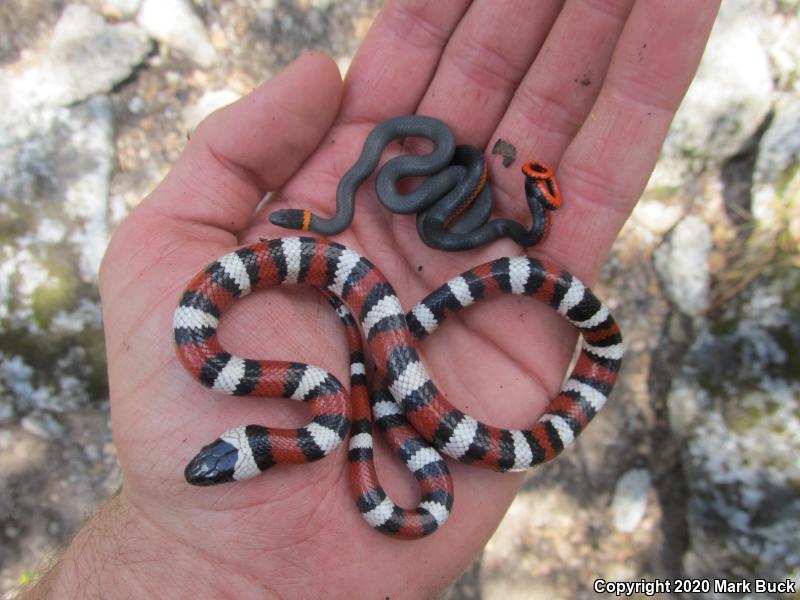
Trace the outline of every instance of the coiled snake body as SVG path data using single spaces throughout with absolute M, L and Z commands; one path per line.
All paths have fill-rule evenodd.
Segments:
M 209 388 L 232 395 L 280 396 L 307 402 L 315 417 L 300 429 L 278 429 L 254 425 L 235 427 L 201 450 L 185 469 L 188 482 L 203 485 L 249 478 L 276 464 L 310 462 L 333 452 L 350 432 L 351 485 L 360 511 L 371 526 L 403 538 L 417 538 L 436 530 L 447 518 L 454 498 L 449 472 L 437 449 L 451 458 L 501 471 L 523 470 L 551 459 L 570 444 L 603 405 L 615 382 L 623 354 L 619 328 L 606 307 L 577 278 L 551 264 L 524 256 L 498 259 L 469 270 L 436 289 L 406 315 L 391 285 L 367 258 L 342 245 L 303 237 L 288 237 L 250 244 L 215 261 L 189 283 L 175 312 L 173 333 L 179 358 L 186 369 Z M 452 406 L 434 384 L 416 350 L 416 340 L 433 333 L 450 312 L 457 311 L 481 299 L 507 293 L 530 296 L 550 306 L 581 331 L 582 348 L 573 372 L 531 429 L 516 430 L 500 429 L 476 420 Z M 347 328 L 350 361 L 352 409 L 345 389 L 333 375 L 318 367 L 297 363 L 248 359 L 232 355 L 221 346 L 217 334 L 220 316 L 232 302 L 258 288 L 296 282 L 316 287 L 333 303 Z M 381 389 L 372 394 L 372 411 L 389 442 L 421 484 L 422 500 L 414 511 L 396 507 L 379 485 L 372 460 L 372 431 L 361 340 L 356 321 L 368 343 Z
M 337 188 L 335 214 L 327 219 L 302 209 L 283 209 L 270 214 L 271 223 L 287 228 L 309 231 L 328 236 L 340 233 L 349 226 L 354 217 L 356 190 L 377 166 L 384 148 L 395 139 L 420 136 L 433 142 L 433 151 L 424 155 L 402 155 L 389 160 L 378 173 L 375 186 L 378 198 L 387 209 L 398 214 L 417 214 L 417 228 L 420 238 L 431 248 L 452 251 L 476 248 L 506 236 L 525 248 L 539 243 L 549 230 L 549 211 L 557 209 L 561 202 L 560 192 L 550 167 L 538 162 L 526 162 L 522 168 L 525 179 L 524 188 L 532 222 L 528 230 L 514 220 L 501 218 L 489 220 L 492 209 L 492 196 L 487 181 L 487 168 L 481 151 L 473 146 L 455 144 L 452 132 L 445 123 L 433 117 L 414 115 L 391 118 L 377 125 L 368 136 L 358 159 L 342 178 Z M 429 176 L 415 191 L 404 195 L 396 188 L 400 179 L 408 176 Z

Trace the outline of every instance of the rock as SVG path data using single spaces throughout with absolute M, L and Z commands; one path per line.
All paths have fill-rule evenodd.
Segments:
M 139 96 L 137 95 L 132 97 L 128 104 L 128 110 L 133 114 L 142 114 L 146 107 L 146 102 Z
M 109 182 L 116 161 L 110 100 L 99 95 L 84 103 L 68 107 L 41 107 L 5 130 L 8 135 L 0 136 L 0 198 L 13 223 L 0 247 L 0 334 L 0 419 L 11 419 L 35 409 L 61 411 L 88 403 L 91 389 L 102 390 L 105 374 L 101 322 L 96 287 L 97 269 L 108 239 L 107 210 Z
M 9 208 L 18 218 L 35 225 L 35 229 L 43 233 L 46 239 L 55 245 L 65 238 L 76 250 L 80 257 L 79 278 L 90 283 L 95 280 L 98 266 L 108 240 L 108 232 L 105 217 L 109 183 L 115 162 L 115 153 L 110 102 L 106 97 L 95 97 L 88 102 L 74 107 L 38 111 L 36 121 L 17 126 L 16 136 L 0 140 L 0 196 L 9 204 Z M 18 269 L 39 269 L 43 277 L 50 280 L 45 266 L 22 245 L 7 259 L 17 264 Z M 34 272 L 24 278 L 29 283 L 40 280 Z M 29 245 L 35 239 L 26 237 Z
M 685 482 L 689 492 L 687 520 L 691 545 L 683 560 L 687 577 L 766 578 L 773 581 L 796 577 L 800 570 L 800 466 L 797 457 L 800 447 L 800 370 L 798 359 L 800 352 L 800 275 L 795 268 L 774 266 L 761 275 L 752 287 L 720 317 L 705 325 L 690 349 L 668 396 L 670 428 L 680 442 Z
M 775 103 L 774 116 L 759 145 L 758 155 L 753 176 L 752 197 L 752 211 L 754 216 L 763 227 L 774 229 L 781 226 L 781 218 L 786 210 L 800 209 L 800 194 L 792 184 L 800 170 L 800 99 L 797 95 L 785 94 Z
M 11 432 L 6 429 L 0 429 L 0 453 L 4 452 L 11 446 L 12 440 L 12 436 Z
M 204 25 L 202 21 L 194 12 L 190 4 L 184 0 L 143 0 L 136 22 L 152 37 L 164 44 L 176 50 L 203 68 L 209 68 L 216 62 L 217 56 Z
M 23 360 L 22 356 L 10 356 L 0 353 L 0 402 L 8 406 L 5 417 L 9 419 L 13 416 L 16 403 L 21 403 L 26 409 L 41 405 L 46 402 L 50 390 L 35 385 L 33 381 L 34 369 Z
M 0 517 L 2 514 L 3 502 L 7 497 L 3 495 L 5 491 L 4 484 L 12 484 L 13 477 L 31 473 L 40 468 L 46 458 L 48 446 L 48 442 L 38 435 L 33 434 L 21 426 L 13 426 L 12 428 L 3 430 L 5 440 L 0 445 Z
M 685 211 L 681 206 L 674 204 L 669 204 L 656 200 L 641 199 L 636 205 L 630 217 L 631 225 L 637 229 L 644 228 L 657 235 L 662 236 L 675 226 Z
M 7 397 L 2 391 L 2 384 L 0 384 L 0 423 L 11 421 L 15 417 L 15 412 L 13 399 Z
M 723 574 L 739 578 L 766 577 L 770 579 L 783 579 L 800 568 L 800 503 L 795 490 L 800 477 L 796 458 L 800 445 L 797 440 L 781 433 L 800 426 L 798 418 L 800 387 L 778 386 L 725 399 L 728 409 L 719 408 L 723 399 L 693 383 L 685 382 L 676 386 L 669 397 L 670 411 L 694 414 L 696 420 L 680 432 L 686 445 L 684 467 L 690 494 L 688 521 L 691 545 L 683 561 L 688 576 L 698 577 Z M 700 405 L 687 411 L 681 404 Z
M 110 17 L 120 19 L 126 19 L 131 18 L 136 15 L 141 3 L 141 0 L 101 0 L 101 12 Z
M 101 454 L 99 449 L 97 445 L 93 444 L 87 444 L 83 449 L 84 455 L 87 461 L 91 463 L 97 463 L 101 458 Z
M 63 106 L 83 100 L 94 94 L 110 91 L 115 85 L 129 76 L 135 67 L 141 63 L 150 51 L 151 43 L 144 32 L 131 23 L 109 24 L 99 15 L 84 5 L 72 4 L 65 9 L 53 32 L 49 45 L 36 65 L 26 70 L 13 82 L 14 89 L 10 95 L 14 99 L 19 110 L 30 109 L 31 105 Z
M 767 26 L 761 13 L 750 9 L 750 3 L 744 0 L 729 0 L 724 2 L 696 76 L 686 95 L 674 120 L 661 154 L 661 159 L 648 185 L 649 188 L 681 186 L 691 174 L 709 166 L 718 165 L 741 150 L 760 127 L 770 110 L 773 99 L 774 84 L 768 56 L 759 36 L 759 31 Z M 747 19 L 741 17 L 742 12 L 749 12 Z
M 709 271 L 708 260 L 712 245 L 711 233 L 709 225 L 694 215 L 688 215 L 676 226 L 669 236 L 667 241 L 657 248 L 654 254 L 654 265 L 660 279 L 665 296 L 683 313 L 690 316 L 700 316 L 708 307 L 709 285 Z
M 195 103 L 186 107 L 183 111 L 182 116 L 184 126 L 188 132 L 195 129 L 204 118 L 216 110 L 234 102 L 241 96 L 232 90 L 222 89 L 207 92 Z
M 614 528 L 618 531 L 625 533 L 631 533 L 635 531 L 641 522 L 646 512 L 648 495 L 651 483 L 650 473 L 645 469 L 631 469 L 623 474 L 617 481 L 611 506 Z
M 107 98 L 97 97 L 87 103 L 84 110 L 73 111 L 65 123 L 69 129 L 71 147 L 80 151 L 84 157 L 92 156 L 92 160 L 84 163 L 84 168 L 78 172 L 73 172 L 71 182 L 65 186 L 65 212 L 69 220 L 81 224 L 69 235 L 69 241 L 80 250 L 80 272 L 84 281 L 96 281 L 99 265 L 108 242 L 109 234 L 105 217 L 111 175 L 114 169 L 115 155 L 111 107 Z
M 41 411 L 31 413 L 22 418 L 20 423 L 23 429 L 35 435 L 44 440 L 48 440 L 63 434 L 64 428 L 52 414 L 48 412 Z
M 797 17 L 800 13 L 800 3 L 796 0 L 782 0 L 789 10 L 785 13 L 777 12 L 772 15 L 762 38 L 769 43 L 768 51 L 775 74 L 776 84 L 780 89 L 797 91 L 800 78 L 800 46 L 797 42 L 800 37 L 800 21 Z

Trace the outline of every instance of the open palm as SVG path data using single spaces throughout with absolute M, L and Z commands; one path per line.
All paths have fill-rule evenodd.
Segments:
M 333 212 L 336 183 L 357 158 L 366 135 L 379 121 L 401 114 L 427 114 L 447 121 L 458 141 L 489 149 L 499 137 L 514 144 L 520 156 L 554 164 L 564 198 L 547 240 L 529 254 L 544 256 L 591 283 L 648 178 L 671 119 L 695 69 L 718 5 L 714 2 L 640 0 L 387 3 L 341 84 L 336 66 L 323 54 L 307 53 L 276 78 L 203 122 L 169 176 L 126 220 L 112 240 L 101 273 L 115 438 L 125 477 L 122 501 L 148 524 L 150 533 L 183 557 L 209 595 L 305 597 L 430 597 L 447 585 L 469 563 L 497 525 L 521 481 L 520 477 L 452 463 L 456 505 L 444 528 L 422 541 L 402 542 L 376 532 L 363 521 L 350 495 L 345 449 L 310 465 L 280 466 L 252 480 L 209 488 L 192 488 L 183 480 L 183 467 L 198 449 L 226 430 L 244 423 L 299 427 L 309 419 L 302 406 L 284 400 L 225 397 L 205 389 L 179 366 L 172 345 L 172 315 L 183 286 L 202 267 L 243 243 L 293 234 L 268 224 L 267 213 L 279 208 L 307 208 L 325 217 Z M 557 389 L 574 347 L 574 332 L 550 310 L 527 298 L 509 297 L 480 304 L 449 322 L 420 348 L 431 374 L 453 404 L 479 419 L 505 428 L 532 425 Z M 347 383 L 347 350 L 341 325 L 326 301 L 311 289 L 284 286 L 240 300 L 224 317 L 220 336 L 227 349 L 241 356 L 309 362 L 332 372 Z M 355 220 L 336 240 L 367 256 L 393 284 L 406 310 L 450 277 L 487 260 L 521 252 L 506 240 L 478 250 L 451 254 L 429 249 L 417 237 L 413 217 L 393 215 L 380 206 L 369 182 L 359 190 Z M 507 169 L 487 153 L 498 213 L 526 222 L 521 160 Z M 400 505 L 416 505 L 415 484 L 396 459 L 379 447 L 376 462 L 386 490 Z M 265 211 L 253 212 L 266 191 L 274 191 Z

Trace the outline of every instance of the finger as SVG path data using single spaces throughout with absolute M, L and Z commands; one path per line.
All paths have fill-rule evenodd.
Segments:
M 483 147 L 500 138 L 513 142 L 520 160 L 507 170 L 497 157 L 487 157 L 497 214 L 526 224 L 530 219 L 523 192 L 524 179 L 518 167 L 527 157 L 551 161 L 561 153 L 588 113 L 596 96 L 633 0 L 568 0 L 564 3 L 536 3 L 535 20 L 530 3 L 474 3 L 462 21 L 444 53 L 441 66 L 421 106 L 422 112 L 440 115 L 458 130 L 458 138 Z M 519 251 L 514 242 L 504 240 L 478 252 L 481 260 Z M 470 100 L 473 94 L 455 93 L 457 89 L 482 89 L 486 99 L 477 106 Z M 487 68 L 491 66 L 496 70 L 501 59 L 507 59 L 506 81 L 488 74 Z M 514 73 L 515 67 L 531 60 L 531 54 L 536 54 L 535 62 L 520 73 Z M 593 77 L 595 85 L 582 85 L 587 76 Z M 433 255 L 424 246 L 417 252 Z M 459 261 L 463 267 L 476 258 Z M 417 237 L 410 227 L 407 235 Z M 481 52 L 470 50 L 479 45 Z
M 347 75 L 340 122 L 376 122 L 392 116 L 414 113 L 434 73 L 448 39 L 469 5 L 469 0 L 450 0 L 446 2 L 429 2 L 413 0 L 396 0 L 388 2 L 380 13 L 355 57 Z
M 446 120 L 456 134 L 458 141 L 484 147 L 505 111 L 518 85 L 525 75 L 538 52 L 561 8 L 564 0 L 548 0 L 536 3 L 535 7 L 527 0 L 500 3 L 490 0 L 474 2 L 462 19 L 444 50 L 434 77 L 418 109 L 418 113 L 436 116 Z
M 565 268 L 590 283 L 604 260 L 616 234 L 641 191 L 653 166 L 671 118 L 694 72 L 714 16 L 715 6 L 698 13 L 696 4 L 683 2 L 679 11 L 675 3 L 661 4 L 644 0 L 637 3 L 619 34 L 619 45 L 610 62 L 608 81 L 590 113 L 586 100 L 566 94 L 562 102 L 571 103 L 578 116 L 564 119 L 555 131 L 541 131 L 555 158 L 568 145 L 559 173 L 565 204 L 553 217 L 553 229 L 544 245 L 533 249 L 534 254 L 550 254 Z M 521 366 L 521 372 L 539 373 L 545 389 L 558 385 L 559 367 L 568 361 L 573 331 L 562 322 L 556 322 L 539 305 L 526 308 L 526 314 L 541 319 L 547 330 L 522 327 L 518 305 L 509 300 L 497 301 L 491 322 L 476 315 L 464 314 L 463 323 L 479 337 L 491 341 L 507 352 L 508 358 Z M 565 63 L 558 65 L 559 58 L 550 58 L 552 51 L 543 50 L 543 67 L 537 62 L 533 71 L 551 65 L 550 85 L 558 86 L 560 81 L 574 82 L 569 67 L 580 65 L 579 55 L 564 56 Z M 581 109 L 590 115 L 570 147 L 566 139 L 571 128 L 577 129 Z M 542 340 L 554 340 L 546 356 L 529 350 L 542 345 Z M 569 29 L 559 32 L 561 18 L 553 30 L 554 40 L 563 39 Z M 591 180 L 573 176 L 578 168 L 595 175 Z M 574 9 L 600 6 L 596 3 L 571 3 Z M 680 48 L 675 45 L 674 31 L 682 31 Z M 640 63 L 638 53 L 646 42 L 647 52 Z M 611 55 L 610 48 L 601 48 L 597 53 Z M 581 27 L 586 27 L 589 19 L 579 19 Z M 607 25 L 607 34 L 613 33 L 614 25 Z M 506 340 L 518 340 L 511 349 Z M 593 182 L 595 187 L 585 187 L 584 181 Z M 607 182 L 614 187 L 602 188 Z M 524 120 L 519 129 L 525 130 Z M 576 198 L 585 189 L 584 195 Z
M 602 2 L 589 2 L 585 0 L 569 0 L 559 15 L 539 55 L 517 90 L 494 136 L 511 141 L 516 148 L 518 157 L 523 161 L 529 158 L 555 164 L 587 116 L 597 96 L 634 0 L 609 0 Z M 495 161 L 491 161 L 493 179 L 505 193 L 497 195 L 501 210 L 517 218 L 523 217 L 526 210 L 524 203 L 519 202 L 521 185 L 519 171 L 516 167 L 508 176 L 500 171 Z M 515 205 L 520 211 L 512 210 Z
M 513 168 L 505 169 L 499 160 L 488 160 L 490 177 L 494 187 L 495 213 L 526 224 L 530 219 L 527 203 L 523 201 L 523 178 L 518 165 L 527 160 L 536 160 L 555 165 L 589 113 L 600 89 L 634 0 L 609 0 L 602 2 L 568 0 L 551 30 L 539 56 L 526 75 L 492 137 L 509 141 L 516 149 L 518 161 Z
M 330 126 L 338 109 L 342 85 L 337 66 L 329 57 L 321 53 L 311 52 L 303 55 L 277 76 L 240 100 L 208 117 L 198 128 L 181 157 L 165 180 L 143 205 L 143 211 L 153 211 L 176 220 L 215 227 L 235 234 L 244 228 L 264 194 L 279 187 L 295 172 L 310 153 L 315 149 Z
M 567 0 L 566 3 L 536 3 L 536 19 L 520 17 L 531 15 L 531 3 L 474 3 L 462 21 L 443 55 L 442 64 L 421 106 L 421 112 L 440 115 L 455 125 L 459 138 L 481 147 L 491 146 L 494 140 L 502 139 L 513 143 L 519 160 L 507 169 L 498 157 L 487 156 L 487 161 L 495 199 L 495 214 L 525 223 L 531 220 L 523 192 L 524 178 L 518 166 L 525 160 L 532 159 L 555 163 L 585 119 L 598 93 L 626 19 L 634 0 Z M 476 103 L 473 94 L 446 94 L 447 88 L 480 90 L 483 82 L 483 101 Z M 497 256 L 496 252 L 516 252 L 513 242 L 505 241 L 494 246 L 484 257 Z M 507 74 L 506 81 L 496 75 L 493 82 L 490 72 Z M 514 67 L 524 63 L 528 66 L 520 72 Z M 471 48 L 476 45 L 482 50 L 472 55 Z M 502 70 L 502 60 L 509 60 L 509 66 Z M 473 81 L 458 81 L 464 74 Z
M 652 171 L 671 121 L 696 70 L 720 2 L 697 3 L 692 0 L 677 0 L 667 3 L 654 0 L 641 0 L 636 3 L 623 31 L 603 88 L 589 116 L 561 160 L 558 173 L 565 202 L 553 225 L 545 250 L 559 262 L 582 278 L 592 280 L 604 261 L 617 234 L 642 192 Z M 675 32 L 681 33 L 677 44 Z

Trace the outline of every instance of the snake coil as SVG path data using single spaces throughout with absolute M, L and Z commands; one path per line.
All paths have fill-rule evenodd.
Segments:
M 302 237 L 289 237 L 252 243 L 222 257 L 195 276 L 184 290 L 174 316 L 173 334 L 178 356 L 184 367 L 204 385 L 224 394 L 284 397 L 307 403 L 314 416 L 312 422 L 298 429 L 280 429 L 248 424 L 233 428 L 202 449 L 186 467 L 185 475 L 190 484 L 207 485 L 250 478 L 277 464 L 311 462 L 332 453 L 350 433 L 349 456 L 351 488 L 360 512 L 372 527 L 400 538 L 420 538 L 438 529 L 448 517 L 453 501 L 453 486 L 447 466 L 439 452 L 458 460 L 500 471 L 521 471 L 551 459 L 570 445 L 603 406 L 617 378 L 623 354 L 620 330 L 608 309 L 578 279 L 554 265 L 524 256 L 502 258 L 474 267 L 440 286 L 406 314 L 390 284 L 368 259 L 343 245 Z M 480 300 L 503 294 L 526 295 L 546 304 L 578 329 L 583 342 L 575 367 L 542 416 L 528 429 L 508 430 L 484 424 L 452 406 L 431 379 L 416 349 L 416 341 L 432 334 L 451 312 L 458 311 Z M 342 384 L 328 371 L 304 363 L 247 359 L 224 350 L 217 335 L 221 314 L 239 298 L 266 286 L 298 283 L 316 287 L 333 304 L 346 328 L 350 359 L 350 400 Z M 422 498 L 414 511 L 396 507 L 379 484 L 373 461 L 372 421 L 373 417 L 396 453 L 421 484 Z M 375 391 L 369 400 L 360 326 L 376 367 Z
M 436 249 L 454 251 L 473 249 L 507 236 L 523 247 L 535 245 L 543 239 L 549 230 L 549 211 L 557 209 L 561 203 L 561 196 L 551 168 L 541 162 L 528 162 L 523 165 L 526 200 L 532 219 L 532 226 L 527 230 L 516 221 L 502 218 L 490 220 L 493 202 L 487 179 L 487 168 L 482 152 L 471 145 L 455 145 L 454 136 L 445 123 L 433 117 L 414 115 L 393 118 L 380 123 L 367 137 L 359 158 L 341 179 L 336 191 L 336 212 L 331 218 L 324 218 L 303 209 L 283 209 L 273 212 L 269 218 L 272 223 L 285 228 L 309 231 L 328 236 L 340 233 L 350 225 L 354 217 L 356 191 L 375 169 L 386 146 L 397 138 L 417 137 L 426 138 L 433 143 L 433 150 L 426 155 L 402 155 L 389 160 L 378 173 L 376 180 L 376 195 L 387 209 L 398 214 L 417 214 L 417 232 L 425 244 Z M 411 176 L 429 176 L 413 193 L 401 194 L 397 186 L 400 179 Z

